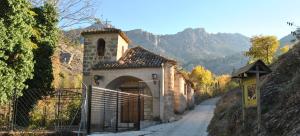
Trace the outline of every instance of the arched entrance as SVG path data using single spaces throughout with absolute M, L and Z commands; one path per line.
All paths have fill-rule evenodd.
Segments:
M 150 120 L 152 119 L 153 111 L 153 102 L 152 97 L 141 97 L 140 101 L 141 103 L 140 112 L 139 114 L 137 105 L 138 101 L 137 97 L 129 97 L 130 98 L 124 99 L 122 101 L 120 112 L 120 119 L 121 123 L 135 123 L 139 120 L 137 119 L 144 120 Z M 106 88 L 114 90 L 119 90 L 126 93 L 137 94 L 143 94 L 148 96 L 152 96 L 150 89 L 147 84 L 140 79 L 132 76 L 121 76 L 111 81 L 105 88 Z M 138 115 L 140 115 L 140 118 L 138 118 Z

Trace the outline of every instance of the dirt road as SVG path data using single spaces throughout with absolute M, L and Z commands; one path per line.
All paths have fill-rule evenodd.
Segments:
M 210 121 L 213 116 L 213 112 L 215 108 L 216 103 L 218 100 L 218 98 L 214 98 L 205 101 L 195 107 L 196 108 L 183 116 L 183 118 L 177 121 L 171 123 L 167 123 L 154 126 L 146 128 L 140 131 L 135 131 L 119 133 L 109 134 L 96 134 L 92 136 L 207 136 L 207 125 L 208 127 Z

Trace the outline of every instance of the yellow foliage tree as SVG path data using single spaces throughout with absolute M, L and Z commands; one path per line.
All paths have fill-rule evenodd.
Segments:
M 224 89 L 225 91 L 226 86 L 231 80 L 231 76 L 229 75 L 221 75 L 216 78 L 216 79 L 218 83 L 218 88 L 221 88 L 219 89 L 223 91 Z
M 210 71 L 206 69 L 202 66 L 196 66 L 192 71 L 190 75 L 191 80 L 195 83 L 196 87 L 199 89 L 208 88 L 206 87 L 211 86 L 214 81 L 213 75 Z
M 245 54 L 245 55 L 250 57 L 250 61 L 252 62 L 257 60 L 260 59 L 266 63 L 267 64 L 271 64 L 273 60 L 275 52 L 277 51 L 279 44 L 279 40 L 278 42 L 277 37 L 273 36 L 263 36 L 259 35 L 261 36 L 253 36 L 251 39 L 252 46 Z
M 290 48 L 289 45 L 286 45 L 281 48 L 280 49 L 281 54 L 284 54 L 288 52 Z

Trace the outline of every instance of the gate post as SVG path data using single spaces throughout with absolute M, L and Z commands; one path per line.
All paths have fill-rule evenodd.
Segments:
M 141 104 L 140 95 L 142 87 L 141 83 L 139 82 L 138 96 L 138 116 L 137 129 L 140 130 L 140 124 L 141 116 L 140 118 L 141 114 Z
M 87 134 L 90 134 L 90 125 L 91 121 L 90 123 L 91 119 L 91 99 L 92 87 L 90 84 L 88 87 L 87 93 L 86 91 L 87 95 L 88 98 L 87 99 L 88 104 L 87 105 L 87 125 L 86 123 L 87 127 Z
M 118 114 L 119 116 L 118 111 L 119 103 L 118 105 L 119 97 L 119 92 L 117 92 L 116 105 L 116 121 L 115 128 L 116 126 L 115 131 L 118 132 Z

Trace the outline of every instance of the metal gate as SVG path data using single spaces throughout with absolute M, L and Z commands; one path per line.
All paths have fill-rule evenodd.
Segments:
M 87 130 L 88 134 L 92 132 L 115 132 L 131 130 L 140 130 L 140 123 L 144 118 L 144 99 L 152 99 L 152 96 L 144 95 L 144 87 L 127 87 L 119 88 L 119 90 L 114 90 L 103 88 L 91 86 L 90 85 L 88 93 L 88 109 L 87 126 Z

